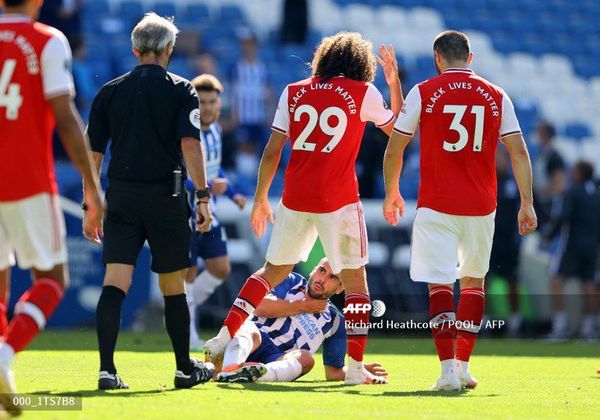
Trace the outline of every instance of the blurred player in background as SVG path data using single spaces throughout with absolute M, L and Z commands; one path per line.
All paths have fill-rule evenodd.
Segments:
M 579 334 L 582 339 L 589 340 L 596 338 L 597 331 L 600 326 L 596 324 L 596 315 L 599 307 L 598 296 L 598 287 L 594 280 L 597 265 L 600 237 L 600 192 L 594 181 L 594 170 L 591 163 L 584 161 L 578 161 L 571 172 L 572 182 L 563 199 L 560 214 L 548 233 L 549 241 L 560 235 L 561 247 L 556 260 L 559 264 L 558 269 L 550 285 L 552 296 L 553 315 L 552 320 L 552 330 L 548 338 L 555 340 L 562 340 L 570 338 L 567 316 L 565 307 L 564 284 L 567 278 L 574 277 L 581 281 L 583 287 L 584 315 Z
M 344 381 L 346 369 L 344 365 L 346 350 L 346 336 L 343 316 L 329 300 L 333 295 L 341 293 L 343 289 L 340 276 L 334 274 L 325 257 L 312 271 L 308 281 L 298 273 L 292 273 L 269 293 L 256 309 L 252 320 L 247 320 L 226 347 L 223 363 L 223 371 L 214 379 L 219 382 L 291 382 L 308 373 L 314 366 L 314 353 L 323 345 L 323 359 L 326 381 Z M 388 374 L 379 363 L 364 364 L 368 371 L 377 376 L 384 377 Z
M 380 46 L 381 57 L 376 58 L 382 66 L 391 91 L 392 110 L 388 109 L 380 93 L 372 84 L 377 68 L 377 62 L 370 43 L 359 34 L 342 32 L 324 39 L 317 49 L 312 64 L 313 75 L 308 79 L 288 85 L 281 95 L 272 127 L 273 131 L 262 157 L 250 223 L 257 237 L 266 234 L 266 220 L 275 224 L 267 252 L 265 265 L 248 279 L 234 303 L 218 335 L 206 343 L 207 356 L 212 359 L 221 353 L 247 317 L 251 315 L 267 293 L 289 275 L 296 263 L 306 260 L 318 236 L 321 241 L 333 273 L 341 277 L 346 291 L 345 305 L 366 310 L 348 312 L 347 319 L 355 327 L 347 329 L 349 362 L 345 382 L 350 385 L 366 383 L 385 383 L 387 378 L 374 376 L 363 367 L 363 357 L 366 347 L 368 330 L 362 326 L 369 321 L 369 298 L 365 267 L 368 261 L 368 248 L 366 230 L 355 171 L 355 164 L 366 122 L 371 121 L 389 134 L 403 101 L 395 53 L 391 47 Z M 291 157 L 285 174 L 283 195 L 275 223 L 268 199 L 268 192 L 288 136 L 292 143 Z
M 198 233 L 191 241 L 191 255 L 192 265 L 186 276 L 188 305 L 190 310 L 191 323 L 190 328 L 190 346 L 192 350 L 200 350 L 204 344 L 196 331 L 196 309 L 210 298 L 215 291 L 226 279 L 229 275 L 231 268 L 227 250 L 225 230 L 220 224 L 213 211 L 213 221 L 209 231 L 200 235 Z M 225 177 L 225 173 L 221 167 L 222 145 L 221 135 L 222 130 L 218 122 L 221 110 L 223 87 L 221 83 L 215 76 L 208 74 L 202 74 L 191 81 L 198 94 L 200 103 L 200 122 L 202 133 L 202 143 L 206 164 L 206 173 L 208 184 L 212 193 L 211 206 L 214 210 L 216 196 L 225 195 L 229 198 L 242 210 L 246 204 L 246 199 L 243 195 L 236 193 L 233 187 Z M 192 179 L 187 179 L 186 186 L 191 193 L 192 200 L 196 197 Z M 198 258 L 203 259 L 204 269 L 198 274 Z
M 24 349 L 45 325 L 48 319 L 60 302 L 68 282 L 66 232 L 55 180 L 52 146 L 52 133 L 56 125 L 65 149 L 89 188 L 85 193 L 90 212 L 86 227 L 101 232 L 101 223 L 104 211 L 98 179 L 93 171 L 88 144 L 81 120 L 73 102 L 75 93 L 71 71 L 71 50 L 65 37 L 59 30 L 36 22 L 43 0 L 2 0 L 0 4 L 5 10 L 0 19 L 0 181 L 0 279 L 7 284 L 9 280 L 9 268 L 15 265 L 15 253 L 20 269 L 31 269 L 34 285 L 20 297 L 15 309 L 15 315 L 7 327 L 0 348 L 0 402 L 8 411 L 19 412 L 12 395 L 16 392 L 11 371 L 14 354 Z M 6 317 L 4 305 L 2 317 Z
M 484 278 L 489 268 L 496 204 L 496 181 L 495 156 L 499 138 L 504 143 L 509 152 L 521 199 L 521 205 L 518 215 L 520 234 L 529 234 L 537 228 L 537 220 L 533 207 L 531 162 L 511 101 L 503 90 L 475 74 L 468 68 L 473 57 L 467 35 L 454 31 L 446 31 L 437 36 L 433 45 L 436 67 L 440 75 L 417 85 L 409 93 L 390 139 L 384 160 L 386 195 L 383 207 L 384 217 L 392 225 L 398 224 L 398 213 L 404 214 L 404 202 L 398 189 L 404 151 L 418 127 L 421 134 L 421 180 L 418 198 L 418 208 L 413 228 L 410 271 L 412 280 L 429 283 L 431 328 L 441 364 L 441 375 L 432 390 L 460 390 L 462 386 L 473 388 L 478 384 L 469 371 L 469 359 L 479 331 L 485 305 Z M 456 278 L 460 279 L 461 294 L 456 314 L 454 309 L 453 288 Z

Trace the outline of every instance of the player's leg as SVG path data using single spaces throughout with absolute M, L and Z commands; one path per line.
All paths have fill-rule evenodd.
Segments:
M 370 301 L 365 266 L 368 262 L 368 239 L 363 214 L 362 204 L 358 202 L 343 207 L 331 213 L 316 215 L 316 227 L 326 255 L 333 272 L 340 275 L 345 289 L 344 313 L 347 341 L 348 369 L 345 379 L 346 384 L 351 385 L 367 383 L 386 383 L 377 379 L 363 367 L 363 358 L 367 344 Z
M 96 328 L 100 361 L 98 386 L 100 390 L 115 389 L 127 389 L 128 387 L 117 374 L 117 370 L 114 360 L 114 355 L 121 323 L 122 306 L 131 283 L 134 269 L 134 264 L 112 263 L 107 263 L 103 286 L 96 310 Z M 105 240 L 105 258 L 110 258 L 110 253 L 113 245 L 107 245 Z M 106 240 L 109 237 L 105 235 Z
M 234 302 L 217 336 L 205 343 L 205 351 L 208 358 L 212 361 L 223 352 L 227 344 L 247 318 L 262 301 L 265 295 L 274 287 L 281 283 L 292 270 L 295 264 L 301 261 L 306 261 L 311 250 L 317 238 L 317 233 L 314 223 L 313 214 L 293 211 L 280 204 L 277 212 L 277 216 L 267 252 L 265 265 L 248 278 Z
M 121 323 L 122 306 L 132 281 L 132 277 L 137 258 L 146 239 L 146 235 L 141 218 L 139 214 L 140 201 L 138 196 L 139 192 L 116 189 L 110 185 L 106 193 L 107 204 L 107 211 L 104 222 L 103 255 L 103 262 L 106 268 L 102 291 L 96 307 L 96 328 L 100 361 L 98 388 L 102 390 L 115 389 L 127 389 L 128 387 L 119 377 L 114 360 L 114 354 Z
M 144 228 L 152 255 L 151 269 L 159 275 L 159 286 L 164 298 L 165 326 L 171 342 L 175 357 L 176 365 L 174 384 L 176 388 L 189 388 L 200 383 L 203 383 L 211 379 L 214 372 L 213 366 L 205 366 L 197 360 L 190 359 L 190 315 L 185 290 L 185 278 L 191 263 L 189 254 L 191 234 L 189 224 L 190 210 L 187 202 L 183 196 L 176 198 L 161 193 L 150 199 L 142 214 Z
M 10 285 L 10 269 L 0 270 L 0 336 L 4 336 L 8 323 L 7 313 L 9 301 Z
M 221 371 L 215 377 L 216 382 L 253 382 L 266 373 L 262 360 L 265 360 L 272 351 L 270 340 L 265 342 L 265 346 L 263 348 L 263 338 L 260 331 L 254 322 L 247 320 L 240 328 L 231 341 L 227 344 L 222 361 L 222 366 L 217 369 Z
M 195 316 L 198 307 L 204 304 L 216 290 L 219 287 L 223 284 L 229 275 L 231 268 L 229 258 L 227 254 L 226 235 L 222 226 L 218 225 L 208 232 L 195 239 L 197 256 L 203 259 L 205 267 L 195 279 L 188 289 L 188 302 L 192 319 L 191 342 L 192 348 L 196 347 L 199 348 L 204 346 L 204 342 L 198 336 Z
M 266 373 L 259 378 L 258 378 L 257 382 L 292 382 L 311 371 L 314 366 L 315 362 L 313 355 L 309 351 L 302 349 L 292 350 L 287 352 L 276 360 L 265 365 Z
M 200 238 L 193 234 L 190 243 L 190 254 L 191 266 L 186 273 L 185 282 L 186 296 L 188 307 L 190 314 L 190 351 L 199 351 L 203 346 L 205 342 L 200 339 L 197 330 L 196 310 L 197 306 L 194 299 L 193 292 L 193 284 L 198 272 L 198 243 Z
M 459 377 L 463 386 L 473 389 L 478 383 L 469 372 L 469 361 L 480 330 L 485 308 L 484 279 L 488 271 L 494 231 L 494 223 L 495 213 L 486 216 L 466 217 L 459 217 L 460 229 L 460 236 L 458 252 L 459 260 L 458 275 L 460 279 L 461 292 L 456 314 L 456 355 Z
M 550 287 L 552 310 L 552 329 L 547 338 L 550 340 L 563 340 L 568 338 L 568 319 L 565 304 L 564 291 L 565 279 L 572 274 L 574 261 L 572 253 L 566 251 L 560 258 L 560 263 L 557 271 L 550 281 Z
M 437 390 L 460 390 L 460 383 L 456 372 L 455 351 L 455 341 L 456 331 L 455 327 L 454 286 L 457 277 L 456 268 L 458 260 L 458 243 L 459 231 L 456 221 L 456 217 L 438 212 L 427 208 L 419 208 L 413 225 L 411 247 L 410 276 L 413 281 L 429 283 L 429 303 L 430 325 L 432 336 L 440 362 L 441 372 L 439 377 L 432 389 Z
M 5 241 L 5 245 L 0 247 L 0 270 L 6 270 L 15 261 L 11 250 L 6 254 L 6 243 L 14 247 L 21 268 L 32 268 L 34 283 L 30 289 L 21 296 L 15 308 L 15 315 L 7 327 L 4 340 L 0 347 L 0 403 L 10 411 L 18 411 L 9 394 L 15 393 L 11 372 L 11 366 L 15 353 L 22 351 L 43 328 L 46 322 L 61 301 L 68 279 L 66 267 L 67 254 L 66 247 L 66 231 L 57 196 L 46 194 L 39 194 L 23 200 L 2 205 L 0 213 L 0 242 Z

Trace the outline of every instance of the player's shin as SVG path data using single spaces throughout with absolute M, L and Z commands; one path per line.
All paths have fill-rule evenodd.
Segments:
M 369 315 L 370 311 L 370 298 L 368 294 L 364 293 L 351 293 L 346 295 L 344 307 L 344 313 L 347 338 L 347 350 L 349 358 L 348 368 L 360 366 L 362 370 L 362 363 L 367 344 Z
M 97 335 L 100 357 L 100 371 L 113 375 L 117 372 L 114 363 L 114 353 L 121 322 L 121 316 L 122 304 L 127 294 L 121 289 L 111 285 L 103 287 L 96 309 L 96 325 Z
M 225 349 L 223 361 L 223 370 L 226 371 L 232 368 L 236 368 L 246 360 L 252 351 L 253 347 L 253 339 L 251 333 L 244 333 L 240 334 L 238 333 L 229 343 Z
M 199 306 L 203 304 L 210 298 L 217 288 L 223 284 L 224 279 L 218 278 L 205 269 L 199 274 L 191 285 L 191 290 L 195 304 Z
M 483 317 L 485 304 L 485 298 L 484 289 L 480 287 L 475 287 L 471 288 L 466 288 L 462 289 L 458 306 L 457 319 L 456 360 L 463 362 L 468 362 L 473 349 L 480 329 L 480 325 Z
M 247 318 L 253 313 L 255 309 L 262 301 L 271 288 L 271 286 L 265 278 L 257 274 L 255 274 L 248 278 L 234 302 L 223 324 L 227 328 L 230 337 L 233 337 Z
M 267 369 L 267 373 L 258 379 L 257 382 L 292 382 L 302 375 L 302 366 L 299 360 L 295 358 L 289 358 L 269 363 L 265 365 Z
M 456 330 L 455 325 L 455 314 L 452 288 L 444 285 L 430 287 L 429 309 L 430 317 L 430 325 L 435 346 L 440 360 L 442 364 L 442 375 L 446 371 L 454 367 L 455 341 Z
M 165 308 L 165 323 L 168 334 L 171 340 L 173 349 L 175 354 L 177 369 L 187 375 L 189 375 L 194 367 L 190 359 L 189 352 L 190 317 L 186 299 L 186 295 L 182 293 L 177 295 L 164 296 Z
M 55 279 L 46 277 L 37 280 L 31 288 L 24 294 L 21 297 L 15 308 L 15 315 L 7 327 L 5 338 L 5 344 L 0 346 L 0 359 L 5 352 L 6 347 L 11 346 L 7 354 L 12 352 L 16 353 L 24 349 L 45 325 L 51 315 L 60 302 L 64 293 L 64 289 L 61 283 Z

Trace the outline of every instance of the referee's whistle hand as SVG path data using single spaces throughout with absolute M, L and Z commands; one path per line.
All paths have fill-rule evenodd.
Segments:
M 198 202 L 196 209 L 196 230 L 201 233 L 209 232 L 213 218 L 209 207 L 208 202 Z

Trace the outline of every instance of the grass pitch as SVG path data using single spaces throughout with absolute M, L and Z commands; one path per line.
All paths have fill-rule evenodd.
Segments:
M 24 411 L 23 418 L 147 419 L 188 418 L 271 418 L 300 419 L 321 418 L 423 418 L 524 418 L 579 417 L 596 418 L 600 413 L 600 375 L 595 374 L 600 365 L 600 345 L 576 343 L 548 344 L 538 341 L 483 339 L 477 344 L 471 364 L 473 373 L 480 383 L 477 389 L 460 393 L 440 393 L 427 390 L 437 377 L 439 368 L 433 345 L 429 339 L 370 339 L 366 361 L 380 361 L 390 371 L 390 384 L 383 386 L 368 386 L 346 387 L 338 383 L 325 383 L 320 355 L 312 372 L 295 383 L 253 384 L 246 385 L 209 383 L 189 390 L 173 390 L 174 361 L 166 334 L 140 334 L 122 333 L 119 339 L 116 363 L 120 374 L 129 385 L 130 390 L 103 392 L 96 391 L 98 361 L 95 334 L 89 331 L 57 332 L 49 330 L 36 339 L 31 349 L 18 356 L 15 367 L 19 392 L 41 395 L 82 394 L 82 411 Z

